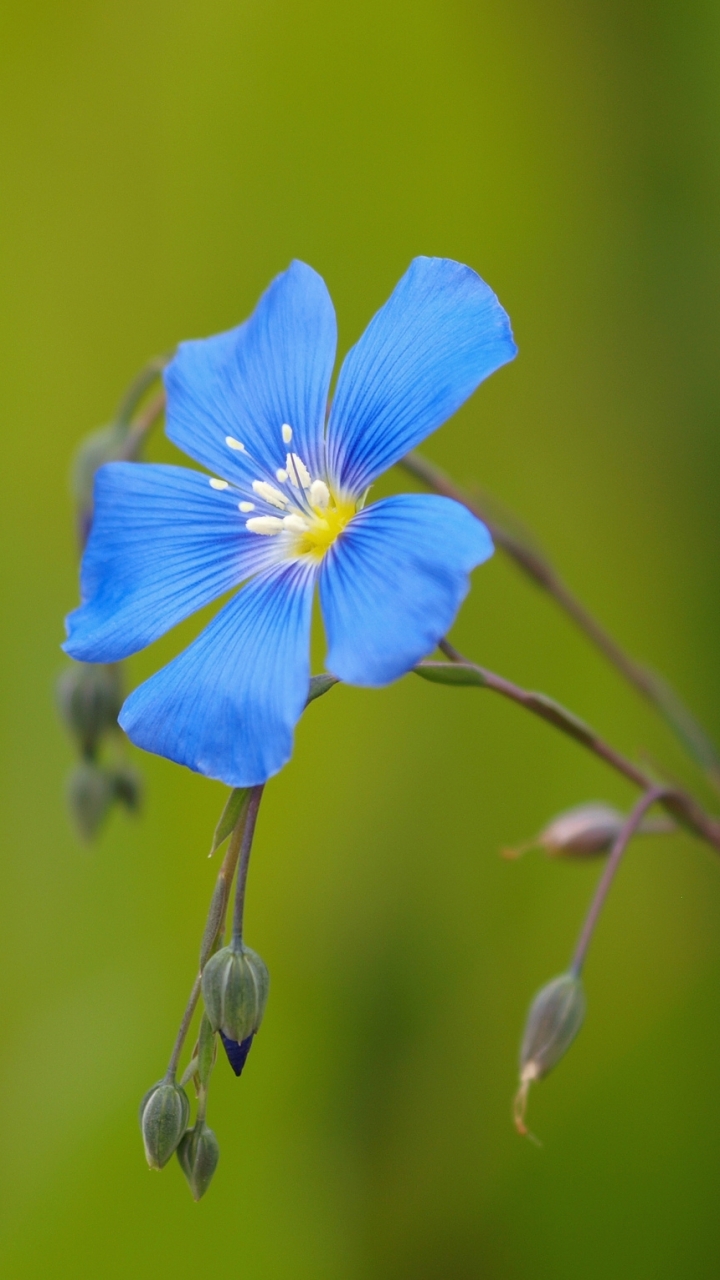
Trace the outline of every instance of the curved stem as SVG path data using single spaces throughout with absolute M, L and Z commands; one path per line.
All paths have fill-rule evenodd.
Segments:
M 246 885 L 253 839 L 259 809 L 264 789 L 264 784 L 252 787 L 248 800 L 240 853 L 233 919 L 233 942 L 242 944 L 242 934 Z
M 454 664 L 461 664 L 479 675 L 484 686 L 512 701 L 551 724 L 578 742 L 643 791 L 647 791 L 656 785 L 654 779 L 608 744 L 587 725 L 553 700 L 542 694 L 527 691 L 481 666 L 468 660 L 447 640 L 442 640 L 439 647 Z M 708 815 L 689 793 L 677 788 L 663 788 L 661 803 L 672 816 L 718 850 L 720 850 L 720 821 Z
M 579 937 L 570 968 L 570 972 L 576 977 L 580 976 L 592 936 L 612 883 L 626 849 L 631 839 L 637 832 L 648 809 L 655 803 L 661 800 L 665 793 L 665 788 L 658 786 L 649 788 L 637 802 L 618 835 L 614 843 Z
M 197 974 L 176 1038 L 166 1072 L 166 1079 L 170 1082 L 174 1081 L 180 1056 L 192 1019 L 200 995 L 201 985 L 201 973 Z
M 536 584 L 548 592 L 579 628 L 630 684 L 656 708 L 716 789 L 720 789 L 720 755 L 711 739 L 672 687 L 658 674 L 629 656 L 574 594 L 544 555 L 520 535 L 511 532 L 489 513 L 481 500 L 471 499 L 439 468 L 417 453 L 411 452 L 398 464 L 435 492 L 458 501 L 486 524 L 494 540 Z
M 128 428 L 134 413 L 144 396 L 172 357 L 165 355 L 152 358 L 137 374 L 123 396 L 116 412 L 115 421 L 119 426 Z

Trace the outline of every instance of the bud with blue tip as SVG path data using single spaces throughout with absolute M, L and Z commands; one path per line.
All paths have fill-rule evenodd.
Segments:
M 187 1095 L 175 1082 L 165 1080 L 154 1086 L 144 1097 L 140 1109 L 140 1122 L 147 1161 L 150 1168 L 158 1170 L 164 1167 L 178 1147 L 187 1128 L 190 1110 Z
M 527 1137 L 528 1131 L 524 1122 L 527 1097 L 531 1083 L 545 1076 L 565 1054 L 581 1028 L 585 1015 L 586 1001 L 581 979 L 571 971 L 554 979 L 540 990 L 533 1001 L 528 1014 L 520 1054 L 520 1086 L 515 1102 L 515 1121 L 518 1131 Z
M 254 1036 L 259 1028 L 266 1004 L 269 986 L 269 973 L 260 956 L 237 939 L 222 948 L 207 961 L 202 976 L 202 992 L 208 1019 L 214 1031 L 219 1031 L 230 1062 L 237 1076 L 241 1073 Z
M 177 1149 L 177 1156 L 196 1202 L 200 1200 L 210 1184 L 219 1160 L 219 1146 L 214 1132 L 205 1124 L 204 1120 L 198 1119 L 196 1125 L 185 1133 Z

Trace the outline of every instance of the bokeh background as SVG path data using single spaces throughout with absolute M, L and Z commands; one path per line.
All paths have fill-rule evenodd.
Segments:
M 530 1101 L 541 1150 L 517 1138 L 509 1122 L 518 1041 L 529 996 L 566 964 L 599 867 L 499 859 L 499 847 L 530 835 L 561 807 L 599 797 L 627 806 L 632 792 L 579 748 L 490 695 L 432 687 L 411 676 L 386 691 L 334 690 L 304 717 L 293 763 L 267 790 L 251 875 L 247 936 L 272 968 L 273 991 L 264 1026 L 240 1083 L 219 1063 L 209 1109 L 223 1152 L 211 1193 L 196 1207 L 174 1162 L 160 1177 L 145 1169 L 135 1117 L 138 1098 L 163 1069 L 190 983 L 215 866 L 205 856 L 225 789 L 163 761 L 134 755 L 148 783 L 143 818 L 114 817 L 95 848 L 81 847 L 68 826 L 62 783 L 74 757 L 52 708 L 64 612 L 76 602 L 76 550 L 66 478 L 71 452 L 84 433 L 108 419 L 124 387 L 147 357 L 238 322 L 293 255 L 309 260 L 329 282 L 346 351 L 416 253 L 450 255 L 478 268 L 510 311 L 521 351 L 424 449 L 462 481 L 481 481 L 534 529 L 572 585 L 632 652 L 661 667 L 720 738 L 718 383 L 720 180 L 720 9 L 708 0 L 345 0 L 32 0 L 0 9 L 2 535 L 2 775 L 0 1264 L 6 1277 L 157 1278 L 231 1273 L 258 1280 L 555 1280 L 718 1276 L 720 1172 L 720 864 L 687 836 L 635 845 L 598 931 L 587 968 L 589 1019 L 574 1049 Z M 570 704 L 627 752 L 647 751 L 711 799 L 667 732 L 545 599 L 500 555 L 478 572 L 454 635 L 476 659 Z M 171 655 L 196 622 L 129 664 L 134 683 Z M 159 438 L 149 455 L 173 456 Z

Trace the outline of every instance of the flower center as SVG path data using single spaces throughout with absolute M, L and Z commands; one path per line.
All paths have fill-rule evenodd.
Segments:
M 257 479 L 252 482 L 253 495 L 278 514 L 255 514 L 246 520 L 246 528 L 252 533 L 262 536 L 284 535 L 284 547 L 290 557 L 308 557 L 319 562 L 357 511 L 357 504 L 351 500 L 338 498 L 323 479 L 312 477 L 302 458 L 293 451 L 287 453 L 285 466 L 277 469 L 272 479 Z M 285 447 L 292 445 L 293 432 L 289 424 L 283 424 L 280 430 Z M 232 437 L 225 437 L 228 447 L 249 455 L 243 444 Z M 256 502 L 244 500 L 238 504 L 239 510 L 245 514 L 258 509 Z M 226 489 L 226 481 L 210 480 L 211 487 Z

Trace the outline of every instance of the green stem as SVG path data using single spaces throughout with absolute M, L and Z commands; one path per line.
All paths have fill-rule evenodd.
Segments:
M 244 910 L 247 878 L 254 834 L 258 813 L 264 789 L 264 783 L 252 788 L 249 795 L 243 832 L 236 888 L 233 922 L 233 942 L 242 946 Z

